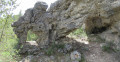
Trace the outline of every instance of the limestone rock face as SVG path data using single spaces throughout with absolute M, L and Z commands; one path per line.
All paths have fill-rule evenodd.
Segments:
M 109 38 L 116 42 L 116 44 L 119 44 L 120 42 L 119 41 L 120 33 L 119 35 L 120 29 L 119 27 L 120 23 L 120 0 L 58 0 L 50 6 L 50 7 L 47 12 L 46 10 L 47 8 L 48 7 L 46 3 L 42 2 L 37 2 L 33 8 L 26 10 L 25 14 L 21 17 L 20 17 L 18 21 L 14 22 L 12 25 L 16 34 L 20 40 L 20 44 L 24 44 L 24 43 L 26 40 L 27 36 L 27 32 L 30 30 L 35 33 L 38 37 L 37 43 L 40 45 L 50 44 L 48 43 L 51 42 L 52 42 L 66 36 L 67 35 L 71 32 L 80 27 L 84 24 L 85 24 L 85 30 L 88 35 L 95 34 L 101 38 L 107 40 L 107 41 L 111 41 Z

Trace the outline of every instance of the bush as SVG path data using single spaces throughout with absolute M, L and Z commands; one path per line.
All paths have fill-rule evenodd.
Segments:
M 80 28 L 76 30 L 71 33 L 70 32 L 70 36 L 74 36 L 73 35 L 82 37 L 86 37 L 87 36 L 85 32 L 82 28 Z
M 109 53 L 114 52 L 116 52 L 117 51 L 113 42 L 107 42 L 102 45 L 102 50 Z
M 64 49 L 65 45 L 64 43 L 60 43 L 58 44 L 52 43 L 49 48 L 45 49 L 45 53 L 49 56 L 53 54 L 59 49 Z
M 13 28 L 11 26 L 12 22 L 13 22 L 18 19 L 13 20 L 13 16 L 8 17 L 10 18 L 0 18 L 0 24 L 1 22 L 0 27 L 0 36 L 3 36 L 1 37 L 0 46 L 0 61 L 4 62 L 8 62 L 12 61 L 12 62 L 16 61 L 17 58 L 19 58 L 19 55 L 16 53 L 20 52 L 16 49 L 17 43 L 18 45 L 18 40 L 16 36 L 13 31 Z M 6 26 L 5 23 L 6 19 L 7 21 Z M 17 17 L 19 17 L 18 15 Z
M 27 35 L 27 41 L 33 41 L 37 40 L 37 37 L 33 32 L 29 31 Z

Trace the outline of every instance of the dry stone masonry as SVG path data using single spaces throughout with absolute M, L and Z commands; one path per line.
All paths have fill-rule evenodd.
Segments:
M 88 35 L 89 39 L 90 38 L 92 37 L 89 35 L 93 34 L 100 37 L 101 39 L 105 39 L 107 41 L 114 41 L 115 44 L 119 46 L 117 47 L 120 48 L 120 12 L 120 0 L 58 0 L 50 6 L 50 7 L 46 12 L 46 10 L 48 6 L 46 3 L 42 2 L 37 2 L 33 8 L 27 9 L 24 15 L 20 17 L 18 21 L 14 22 L 12 25 L 13 28 L 14 26 L 14 31 L 17 36 L 19 39 L 20 44 L 24 44 L 26 41 L 27 37 L 27 33 L 29 30 L 35 33 L 38 37 L 38 38 L 37 42 L 40 46 L 49 44 L 49 43 L 60 39 L 64 37 L 75 30 L 79 28 L 83 25 L 84 25 L 85 30 Z

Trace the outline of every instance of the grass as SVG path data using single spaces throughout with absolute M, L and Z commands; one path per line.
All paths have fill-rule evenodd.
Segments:
M 75 36 L 82 37 L 87 37 L 87 35 L 83 29 L 84 28 L 80 28 L 76 30 L 69 34 L 70 36 L 74 36 L 73 35 Z
M 45 51 L 46 55 L 50 56 L 51 55 L 55 53 L 58 49 L 63 49 L 65 46 L 66 45 L 62 43 L 58 44 L 52 43 L 49 48 L 48 47 Z
M 111 53 L 112 52 L 116 52 L 120 50 L 117 50 L 114 46 L 116 45 L 112 42 L 106 42 L 105 45 L 102 46 L 102 50 L 105 52 Z
M 81 58 L 81 60 L 78 59 L 79 62 L 86 62 L 85 58 L 84 57 L 82 53 Z

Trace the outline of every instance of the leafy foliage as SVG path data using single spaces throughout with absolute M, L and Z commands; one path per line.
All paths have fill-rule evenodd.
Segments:
M 83 37 L 87 36 L 84 30 L 82 29 L 84 28 L 80 28 L 76 30 L 69 34 L 71 36 L 76 35 L 74 36 Z
M 10 61 L 14 62 L 16 58 L 16 57 L 13 56 L 19 56 L 17 55 L 16 55 L 18 51 L 17 49 L 16 51 L 16 46 L 18 42 L 16 41 L 18 40 L 16 36 L 13 31 L 13 28 L 11 26 L 12 23 L 18 19 L 20 15 L 14 15 L 13 16 L 12 11 L 18 6 L 15 4 L 16 0 L 0 0 L 0 9 L 1 7 L 0 12 L 0 61 L 3 62 L 10 62 Z
M 37 37 L 33 32 L 29 31 L 27 35 L 27 41 L 33 41 L 37 40 Z
M 80 62 L 86 62 L 85 58 L 84 57 L 82 53 L 81 60 L 78 61 Z
M 10 15 L 12 16 L 10 16 L 7 18 L 1 18 L 0 21 L 1 22 L 0 29 L 1 29 L 2 29 L 4 25 L 4 28 L 3 34 L 1 39 L 0 46 L 0 59 L 6 62 L 12 61 L 16 59 L 12 56 L 16 56 L 16 54 L 18 51 L 17 49 L 16 51 L 16 46 L 18 42 L 16 41 L 18 40 L 16 36 L 13 31 L 13 28 L 11 27 L 11 23 L 15 21 L 16 19 L 17 21 L 17 18 L 14 20 L 13 21 L 14 16 Z M 8 21 L 5 26 L 4 23 L 5 25 L 4 21 L 7 20 L 8 20 Z M 20 16 L 14 15 L 17 17 L 19 17 Z M 0 33 L 0 36 L 2 34 L 2 33 Z M 2 31 L 2 30 L 0 30 L 0 32 Z M 9 59 L 7 60 L 4 59 Z
M 11 14 L 12 14 L 12 11 L 19 5 L 16 4 L 16 0 L 0 0 L 0 9 L 1 7 L 0 12 L 0 16 L 5 17 L 6 17 Z
M 11 62 L 9 61 L 14 62 L 21 57 L 20 56 L 20 55 L 18 54 L 19 50 L 15 48 L 17 48 L 18 40 L 14 32 L 13 31 L 13 27 L 12 29 L 11 25 L 13 22 L 18 20 L 18 19 L 21 15 L 21 13 L 17 14 L 19 15 L 10 15 L 6 17 L 8 18 L 1 17 L 0 20 L 0 24 L 1 22 L 0 27 L 0 36 L 2 31 L 3 31 L 3 32 L 0 44 L 0 61 L 3 62 Z M 36 35 L 31 32 L 29 32 L 28 35 L 28 40 L 35 40 L 36 39 Z M 6 19 L 7 21 L 6 26 L 5 23 Z M 4 26 L 4 30 L 2 30 L 3 28 Z
M 18 6 L 15 4 L 16 0 L 0 0 L 0 7 L 1 9 L 0 9 L 0 22 L 2 22 L 3 23 L 3 25 L 2 27 L 1 30 L 0 30 L 1 32 L 0 31 L 1 35 L 0 35 L 0 43 L 4 34 L 4 31 L 7 28 L 7 26 L 9 26 L 8 24 L 10 24 L 11 20 L 10 20 L 12 16 L 12 11 Z M 7 26 L 6 25 L 7 25 Z
M 107 42 L 102 46 L 102 50 L 105 52 L 111 53 L 112 52 L 118 52 L 120 50 L 116 49 L 115 44 L 111 41 L 112 42 Z
M 64 49 L 65 48 L 65 44 L 63 43 L 56 44 L 53 42 L 50 46 L 49 48 L 45 49 L 45 53 L 49 56 L 53 54 L 59 49 Z

